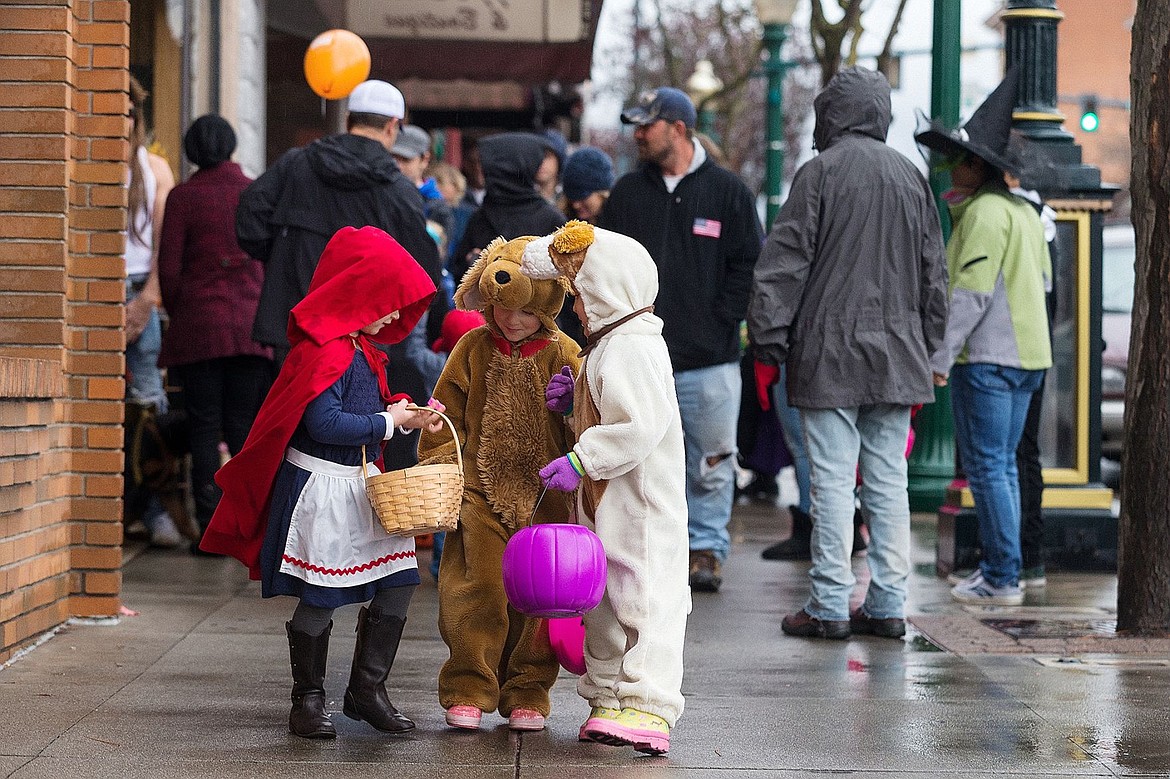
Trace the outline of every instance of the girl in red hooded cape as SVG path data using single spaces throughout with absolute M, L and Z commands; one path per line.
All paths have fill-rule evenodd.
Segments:
M 389 702 L 384 685 L 400 641 L 409 601 L 419 581 L 413 539 L 390 537 L 381 527 L 366 496 L 361 462 L 365 446 L 369 473 L 376 473 L 383 443 L 399 428 L 441 428 L 441 419 L 428 412 L 407 410 L 405 396 L 391 396 L 386 379 L 386 357 L 375 345 L 396 343 L 409 334 L 429 305 L 436 290 L 428 275 L 393 238 L 373 226 L 338 230 L 323 251 L 306 297 L 291 311 L 288 333 L 292 348 L 255 421 L 244 447 L 215 476 L 224 494 L 200 545 L 204 551 L 236 556 L 262 584 L 262 596 L 291 595 L 300 600 L 287 629 L 293 680 L 289 732 L 308 738 L 332 738 L 337 734 L 325 710 L 324 675 L 333 610 L 341 605 L 370 602 L 358 615 L 357 641 L 343 712 L 384 732 L 405 733 L 415 726 Z

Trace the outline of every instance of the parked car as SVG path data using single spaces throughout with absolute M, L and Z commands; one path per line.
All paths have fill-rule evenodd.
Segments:
M 1135 238 L 1132 224 L 1106 226 L 1103 231 L 1102 290 L 1102 336 L 1104 343 L 1102 357 L 1101 382 L 1101 412 L 1102 456 L 1114 460 L 1120 459 L 1124 434 L 1124 414 L 1125 388 L 1135 281 Z

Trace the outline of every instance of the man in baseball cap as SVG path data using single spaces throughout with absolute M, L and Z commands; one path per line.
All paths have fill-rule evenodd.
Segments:
M 661 285 L 654 313 L 661 318 L 673 368 L 684 432 L 687 438 L 686 471 L 689 537 L 689 582 L 693 592 L 717 592 L 722 582 L 721 566 L 730 549 L 729 523 L 734 496 L 735 441 L 741 391 L 739 323 L 746 313 L 753 269 L 764 237 L 756 215 L 754 195 L 734 173 L 715 164 L 695 136 L 696 110 L 688 95 L 675 88 L 663 86 L 644 93 L 620 115 L 624 123 L 632 125 L 640 166 L 618 179 L 598 218 L 597 226 L 630 236 L 643 244 L 659 268 Z
M 399 170 L 392 155 L 406 111 L 402 93 L 388 81 L 368 80 L 354 87 L 347 102 L 346 132 L 318 139 L 306 146 L 289 151 L 243 192 L 236 213 L 237 240 L 245 252 L 266 263 L 266 275 L 252 332 L 255 341 L 273 346 L 279 363 L 290 349 L 286 334 L 290 310 L 304 297 L 323 248 L 340 227 L 373 225 L 389 233 L 426 269 L 437 285 L 441 279 L 441 266 L 436 245 L 426 230 L 422 203 L 414 183 Z M 443 310 L 431 314 L 439 320 L 446 311 L 445 298 L 437 296 Z M 404 391 L 421 397 L 426 391 L 418 387 Z

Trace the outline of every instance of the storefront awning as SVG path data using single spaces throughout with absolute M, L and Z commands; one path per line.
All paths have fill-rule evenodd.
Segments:
M 361 36 L 371 50 L 371 77 L 395 82 L 411 80 L 493 82 L 509 82 L 526 87 L 552 82 L 577 83 L 588 80 L 595 34 L 603 0 L 349 0 L 343 5 L 317 0 L 269 0 L 269 25 L 277 30 L 308 41 L 330 27 L 343 27 Z

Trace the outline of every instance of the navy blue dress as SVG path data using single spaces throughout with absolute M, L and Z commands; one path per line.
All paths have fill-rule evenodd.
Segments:
M 317 458 L 348 466 L 361 466 L 361 444 L 367 444 L 366 458 L 371 462 L 379 457 L 386 419 L 377 413 L 384 410 L 376 379 L 361 351 L 357 350 L 350 366 L 337 381 L 309 404 L 289 443 L 290 447 Z M 260 555 L 262 594 L 265 598 L 281 595 L 296 596 L 308 605 L 326 608 L 370 601 L 379 589 L 419 584 L 417 567 L 400 570 L 378 579 L 354 586 L 332 587 L 310 583 L 280 570 L 288 538 L 293 510 L 312 473 L 285 460 L 281 464 L 275 482 L 266 532 Z

